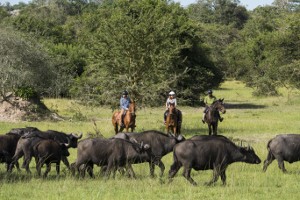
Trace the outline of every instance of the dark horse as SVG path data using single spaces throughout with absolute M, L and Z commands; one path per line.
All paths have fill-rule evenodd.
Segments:
M 124 126 L 124 127 L 120 127 L 120 128 L 118 131 L 118 126 L 120 126 L 119 121 L 118 119 L 122 117 L 121 115 L 120 117 L 120 111 L 117 111 L 113 113 L 112 119 L 112 123 L 114 127 L 115 130 L 115 134 L 119 133 L 117 132 L 122 132 L 124 129 L 125 128 L 127 133 L 128 131 L 128 129 L 131 128 L 131 132 L 133 132 L 135 127 L 136 127 L 135 124 L 136 115 L 135 112 L 136 110 L 135 103 L 132 99 L 129 106 L 129 108 L 126 112 L 123 120 Z
M 223 101 L 225 99 L 218 99 L 220 100 L 216 100 L 208 109 L 205 115 L 205 117 L 204 121 L 208 124 L 209 134 L 209 135 L 214 134 L 212 135 L 217 135 L 218 121 L 220 116 L 219 115 L 219 111 L 223 113 L 223 115 L 226 111 Z
M 169 133 L 171 133 L 170 132 L 175 134 L 175 136 L 179 136 L 177 135 L 181 134 L 181 126 L 182 118 L 181 113 L 177 108 L 176 110 L 175 105 L 174 103 L 170 103 L 170 105 L 168 109 L 168 113 L 166 119 L 166 132 Z

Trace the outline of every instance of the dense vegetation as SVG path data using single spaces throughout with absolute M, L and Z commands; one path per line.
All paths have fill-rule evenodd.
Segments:
M 176 91 L 182 104 L 193 105 L 199 103 L 199 96 L 209 88 L 217 88 L 225 79 L 232 78 L 243 81 L 249 86 L 255 89 L 253 93 L 257 95 L 278 95 L 278 87 L 285 87 L 290 91 L 294 88 L 300 88 L 300 42 L 299 2 L 276 0 L 273 6 L 259 7 L 252 11 L 248 11 L 236 0 L 200 0 L 186 8 L 168 0 L 104 0 L 98 1 L 76 0 L 33 0 L 30 4 L 0 5 L 0 52 L 1 96 L 5 97 L 7 91 L 18 91 L 26 96 L 37 93 L 50 97 L 70 97 L 80 99 L 85 103 L 98 104 L 113 104 L 123 89 L 128 89 L 132 97 L 139 99 L 140 103 L 155 106 L 160 104 L 171 89 Z

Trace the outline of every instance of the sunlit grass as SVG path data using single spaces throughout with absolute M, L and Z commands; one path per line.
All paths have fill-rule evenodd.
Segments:
M 197 183 L 197 187 L 191 186 L 181 174 L 182 168 L 172 182 L 168 183 L 167 173 L 172 162 L 172 153 L 162 158 L 166 168 L 163 179 L 149 177 L 149 168 L 147 163 L 134 165 L 134 169 L 137 176 L 136 180 L 117 174 L 115 179 L 106 180 L 99 176 L 99 167 L 95 167 L 96 179 L 89 178 L 79 179 L 70 175 L 63 164 L 61 176 L 57 179 L 54 165 L 47 179 L 42 179 L 36 176 L 35 163 L 31 162 L 32 175 L 27 175 L 23 170 L 19 173 L 14 170 L 11 176 L 6 175 L 4 165 L 0 164 L 0 199 L 125 199 L 238 199 L 299 199 L 300 162 L 291 164 L 285 163 L 288 174 L 284 174 L 279 170 L 276 160 L 271 164 L 266 173 L 262 173 L 262 165 L 253 165 L 242 163 L 234 163 L 227 168 L 227 185 L 223 187 L 220 180 L 212 187 L 204 186 L 204 183 L 210 180 L 212 176 L 212 171 L 192 171 L 192 176 Z M 219 133 L 228 137 L 237 143 L 251 144 L 262 161 L 266 158 L 267 152 L 266 145 L 268 140 L 280 133 L 299 133 L 300 127 L 300 93 L 296 90 L 292 92 L 288 102 L 286 90 L 280 89 L 282 95 L 277 97 L 252 97 L 252 90 L 240 82 L 234 81 L 226 81 L 219 90 L 215 90 L 214 94 L 219 98 L 225 98 L 225 102 L 228 106 L 223 122 L 219 124 Z M 108 107 L 86 107 L 78 104 L 74 101 L 62 99 L 43 99 L 46 105 L 66 120 L 58 122 L 45 121 L 41 122 L 0 122 L 0 129 L 2 134 L 13 128 L 19 127 L 34 126 L 42 130 L 52 129 L 65 132 L 83 133 L 85 138 L 88 133 L 95 133 L 96 129 L 107 138 L 115 134 L 111 122 L 112 110 Z M 207 134 L 207 126 L 201 123 L 202 107 L 184 107 L 178 104 L 183 116 L 182 132 L 187 138 L 197 134 Z M 151 129 L 164 131 L 163 120 L 164 106 L 157 108 L 139 108 L 137 112 L 137 132 Z M 71 149 L 69 160 L 71 164 L 76 158 L 76 149 Z M 80 116 L 85 120 L 79 121 Z M 160 171 L 156 168 L 156 174 Z

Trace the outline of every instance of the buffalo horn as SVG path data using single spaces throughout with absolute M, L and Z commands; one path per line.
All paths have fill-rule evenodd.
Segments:
M 78 139 L 82 138 L 82 134 L 83 135 L 81 132 L 79 136 L 76 134 L 72 134 L 74 133 L 70 134 L 74 137 Z
M 64 145 L 68 148 L 70 145 L 70 140 L 67 136 L 68 143 L 64 143 Z

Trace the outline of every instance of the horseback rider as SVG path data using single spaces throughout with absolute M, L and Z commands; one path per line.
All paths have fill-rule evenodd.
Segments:
M 182 115 L 180 110 L 176 109 L 177 103 L 176 96 L 175 98 L 175 93 L 176 92 L 172 91 L 170 92 L 169 93 L 169 97 L 167 98 L 165 106 L 166 106 L 166 110 L 164 114 L 164 124 L 166 124 L 166 120 L 168 113 L 168 109 L 170 106 L 170 104 L 174 104 L 176 110 L 178 115 L 177 114 L 178 118 L 178 124 L 181 124 L 182 119 Z
M 208 93 L 207 97 L 206 95 L 204 99 L 205 107 L 203 113 L 202 122 L 205 123 L 205 117 L 206 113 L 208 110 L 208 108 L 218 99 L 213 95 L 213 91 L 210 89 L 206 92 Z M 220 122 L 224 121 L 223 120 L 223 119 L 220 115 L 218 111 L 218 117 Z
M 127 110 L 129 109 L 129 106 L 131 101 L 128 95 L 128 93 L 125 89 L 122 93 L 122 95 L 120 99 L 120 107 L 121 109 L 119 121 L 120 127 L 124 127 L 124 125 L 123 120 Z

